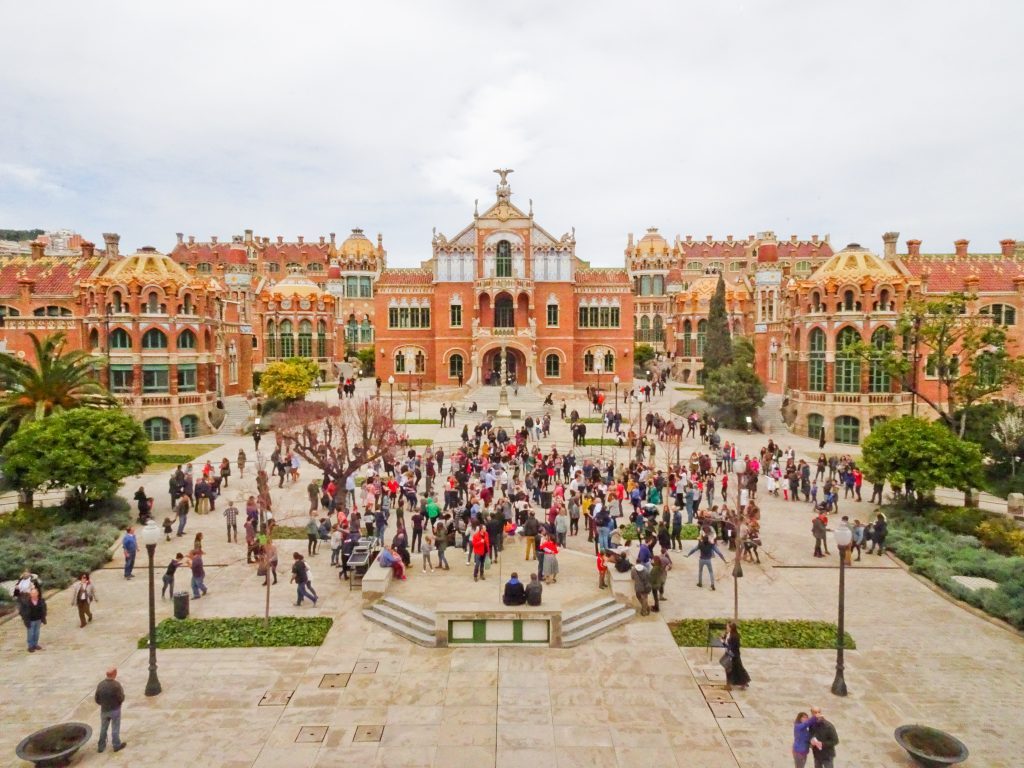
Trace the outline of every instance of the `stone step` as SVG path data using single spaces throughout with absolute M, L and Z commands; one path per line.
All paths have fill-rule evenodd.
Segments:
M 418 645 L 426 647 L 436 647 L 436 639 L 433 632 L 427 633 L 413 628 L 408 625 L 395 620 L 389 616 L 375 610 L 376 605 L 362 611 L 365 618 Z
M 625 606 L 620 606 L 616 611 L 599 622 L 574 631 L 563 632 L 562 647 L 573 647 L 607 632 L 632 620 L 636 614 L 635 609 Z
M 417 619 L 420 621 L 433 627 L 436 621 L 436 614 L 429 610 L 394 597 L 387 596 L 380 601 L 380 603 L 387 605 L 394 609 Z
M 617 605 L 616 601 L 611 596 L 603 597 L 579 607 L 570 609 L 563 613 L 563 627 L 567 626 L 571 623 L 578 621 L 600 611 L 610 605 Z
M 609 602 L 593 610 L 582 616 L 575 616 L 568 620 L 563 617 L 563 633 L 572 633 L 581 632 L 592 626 L 599 624 L 606 619 L 619 613 L 624 606 L 613 600 L 609 600 Z
M 418 619 L 385 604 L 381 601 L 374 604 L 370 607 L 370 610 L 386 617 L 395 622 L 403 625 L 414 631 L 425 634 L 433 634 L 435 628 L 433 624 Z

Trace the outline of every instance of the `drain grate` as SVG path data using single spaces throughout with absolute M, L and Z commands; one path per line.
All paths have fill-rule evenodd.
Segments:
M 360 725 L 356 727 L 352 742 L 380 742 L 382 738 L 384 727 L 383 725 Z
M 743 718 L 743 714 L 735 702 L 713 701 L 708 701 L 708 705 L 716 719 L 726 719 Z
M 286 706 L 293 695 L 294 691 L 275 691 L 271 690 L 266 692 L 260 701 L 258 706 Z
M 353 674 L 373 674 L 377 671 L 378 665 L 378 661 L 362 661 L 356 663 L 353 670 Z
M 328 731 L 328 726 L 307 726 L 303 725 L 300 729 L 295 739 L 295 743 L 322 743 L 324 740 Z
M 330 673 L 324 674 L 318 688 L 325 689 L 346 688 L 351 675 L 348 673 Z
M 731 694 L 723 686 L 707 685 L 702 684 L 699 687 L 706 701 L 711 702 L 733 702 Z

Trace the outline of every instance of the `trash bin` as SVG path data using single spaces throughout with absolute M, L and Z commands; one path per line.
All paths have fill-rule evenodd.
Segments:
M 544 490 L 542 490 L 540 494 L 541 506 L 545 511 L 550 508 L 552 504 L 552 492 Z
M 188 618 L 190 609 L 189 593 L 185 591 L 180 591 L 173 594 L 173 610 L 175 619 L 184 619 Z

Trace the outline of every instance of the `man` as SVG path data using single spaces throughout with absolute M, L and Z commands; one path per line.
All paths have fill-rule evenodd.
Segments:
M 442 403 L 439 410 L 441 426 L 446 428 L 448 418 L 447 405 L 446 403 Z
M 123 687 L 116 681 L 117 671 L 115 666 L 106 671 L 105 679 L 100 682 L 96 689 L 94 699 L 96 703 L 100 705 L 100 718 L 101 724 L 97 752 L 105 752 L 108 728 L 110 726 L 113 751 L 118 752 L 127 745 L 120 738 L 121 707 L 125 698 Z
M 455 420 L 456 408 L 454 404 L 450 404 L 448 408 L 449 427 L 455 427 Z
M 716 545 L 706 533 L 700 537 L 696 546 L 687 553 L 686 557 L 690 557 L 694 553 L 699 551 L 699 562 L 698 581 L 697 586 L 702 588 L 702 578 L 705 567 L 709 574 L 711 590 L 715 592 L 714 573 L 712 565 L 713 556 L 716 555 L 726 563 L 726 558 L 718 549 Z
M 175 572 L 182 564 L 184 557 L 182 553 L 177 553 L 173 559 L 169 563 L 165 573 L 162 578 L 162 582 L 161 599 L 165 599 L 169 593 L 173 599 L 174 591 L 174 584 Z
M 536 573 L 531 573 L 530 582 L 525 588 L 525 593 L 526 603 L 531 606 L 541 606 L 543 587 Z
M 186 495 L 182 495 L 178 500 L 174 510 L 178 524 L 176 535 L 179 537 L 183 536 L 187 521 L 190 508 L 190 504 L 189 499 Z
M 224 510 L 223 514 L 225 518 L 227 534 L 227 541 L 237 543 L 237 519 L 239 512 L 235 505 L 234 500 L 229 502 L 228 507 Z
M 252 433 L 256 452 L 260 451 L 259 450 L 259 446 L 262 436 L 261 431 L 259 427 L 254 429 Z
M 134 566 L 137 551 L 137 541 L 134 532 L 134 527 L 128 526 L 122 540 L 122 546 L 125 559 L 124 568 L 124 579 L 133 579 L 132 571 Z
M 536 551 L 537 535 L 540 529 L 540 525 L 535 516 L 534 512 L 530 509 L 528 518 L 523 526 L 523 534 L 525 538 L 525 560 L 535 559 L 536 555 Z
M 27 631 L 27 649 L 30 654 L 43 649 L 39 644 L 41 625 L 46 623 L 47 617 L 47 605 L 38 588 L 34 584 L 28 591 L 27 597 L 20 603 L 19 612 Z
M 503 604 L 511 606 L 514 605 L 523 605 L 526 601 L 526 590 L 523 584 L 519 581 L 517 572 L 513 572 L 509 581 L 506 583 L 503 596 Z
M 200 548 L 190 553 L 190 560 L 192 599 L 197 600 L 208 594 L 208 589 L 205 585 L 205 570 L 203 560 L 203 552 Z
M 303 556 L 296 551 L 293 555 L 292 577 L 290 581 L 296 584 L 297 590 L 297 599 L 296 606 L 301 606 L 304 598 L 309 598 L 315 607 L 317 601 L 317 597 L 307 591 L 308 576 Z
M 834 725 L 825 719 L 820 707 L 815 707 L 810 710 L 815 723 L 811 728 L 810 733 L 811 737 L 810 742 L 815 768 L 834 768 L 835 748 L 840 741 Z

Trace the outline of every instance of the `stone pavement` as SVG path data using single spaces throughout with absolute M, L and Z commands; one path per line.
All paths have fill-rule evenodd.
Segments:
M 362 619 L 359 593 L 349 593 L 322 554 L 311 560 L 320 604 L 297 608 L 286 577 L 272 591 L 273 615 L 331 615 L 335 624 L 321 648 L 160 651 L 161 696 L 146 700 L 147 652 L 134 647 L 146 630 L 145 553 L 130 583 L 120 576 L 120 555 L 95 576 L 99 599 L 91 626 L 79 630 L 68 591 L 52 596 L 40 654 L 25 653 L 23 627 L 17 619 L 0 626 L 0 765 L 15 765 L 13 746 L 30 730 L 74 718 L 99 725 L 92 693 L 106 666 L 118 664 L 127 695 L 122 732 L 129 748 L 118 754 L 96 755 L 94 740 L 75 765 L 185 765 L 243 767 L 374 765 L 403 766 L 691 766 L 715 768 L 788 766 L 791 723 L 797 711 L 821 704 L 841 735 L 837 766 L 910 766 L 891 738 L 896 725 L 918 721 L 950 730 L 969 745 L 972 765 L 995 768 L 1021 765 L 1019 737 L 1024 699 L 1024 640 L 943 600 L 884 557 L 867 557 L 847 574 L 847 626 L 859 647 L 846 655 L 850 697 L 841 700 L 828 693 L 834 670 L 834 651 L 744 650 L 744 663 L 754 679 L 749 690 L 732 692 L 740 717 L 716 718 L 699 687 L 712 685 L 722 673 L 705 649 L 677 649 L 664 622 L 679 617 L 721 617 L 732 613 L 733 589 L 725 567 L 719 568 L 719 591 L 695 588 L 696 560 L 676 557 L 663 613 L 640 618 L 579 648 L 420 648 Z M 745 566 L 739 597 L 740 616 L 836 620 L 836 558 L 813 559 L 809 505 L 763 497 L 762 566 Z M 195 530 L 205 530 L 210 595 L 191 605 L 194 617 L 260 615 L 264 593 L 240 545 L 226 544 L 219 512 L 191 517 L 187 537 L 157 546 L 157 568 L 191 544 Z M 476 585 L 453 551 L 451 572 L 414 576 L 400 588 L 460 594 L 497 587 L 499 581 Z M 305 517 L 305 477 L 273 495 L 285 522 L 300 523 Z M 140 479 L 154 494 L 160 517 L 167 511 L 166 474 Z M 412 425 L 410 435 L 455 441 L 463 423 L 452 429 Z M 592 563 L 584 536 L 572 542 L 561 563 Z M 253 457 L 250 438 L 229 438 L 211 457 L 234 457 L 240 445 Z M 250 491 L 254 479 L 233 477 L 226 496 Z M 292 694 L 286 704 L 259 706 L 267 692 Z M 870 505 L 842 502 L 844 514 L 866 517 Z M 750 452 L 762 444 L 761 436 L 732 435 Z M 281 540 L 282 563 L 306 542 Z M 791 444 L 813 456 L 818 447 L 796 437 Z M 434 403 L 449 393 L 438 393 L 422 406 L 425 417 Z M 568 431 L 559 424 L 554 438 L 568 443 Z M 160 619 L 171 614 L 169 601 L 158 604 Z M 331 673 L 342 687 L 321 687 Z M 126 482 L 129 497 L 141 481 Z

